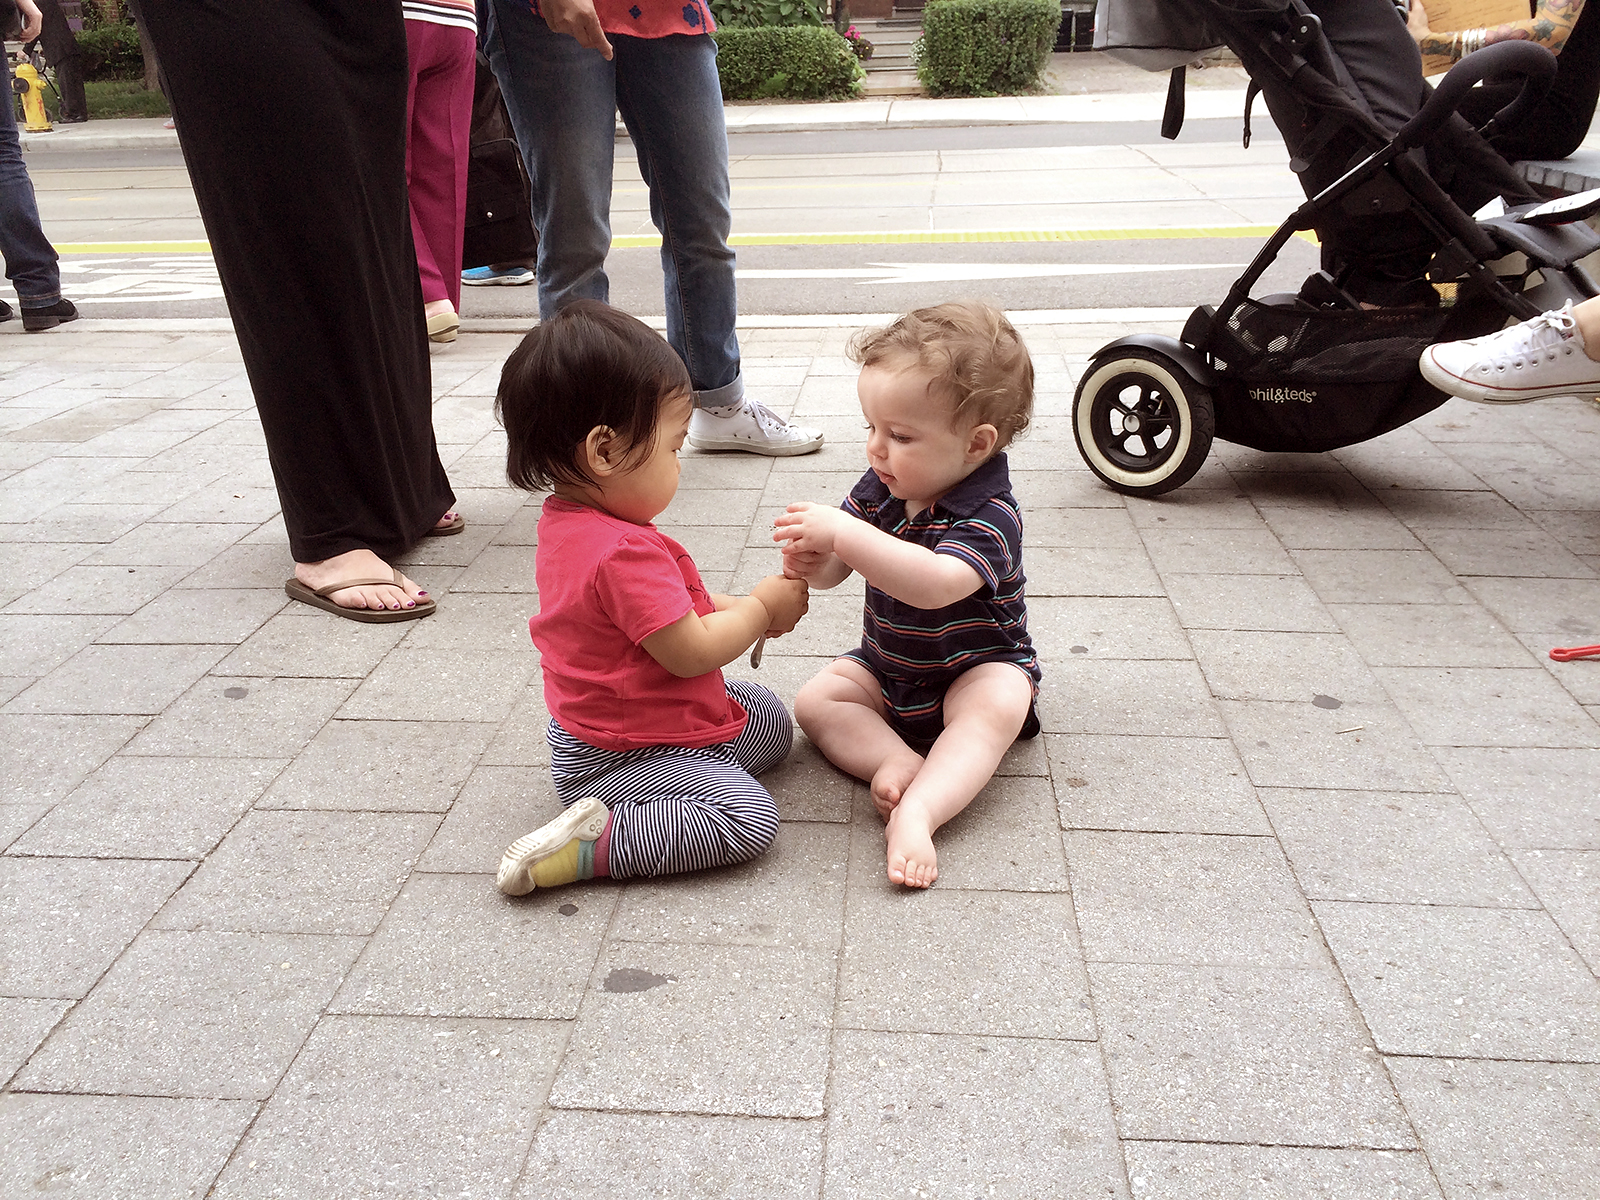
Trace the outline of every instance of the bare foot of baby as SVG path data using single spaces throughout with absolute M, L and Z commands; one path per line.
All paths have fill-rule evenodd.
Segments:
M 875 773 L 870 785 L 872 800 L 880 819 L 887 821 L 924 762 L 924 758 L 907 748 L 903 754 L 892 755 L 881 764 Z
M 936 880 L 938 874 L 936 853 L 932 841 L 932 831 L 925 815 L 913 807 L 897 806 L 889 816 L 886 830 L 887 852 L 887 875 L 891 882 L 914 888 L 926 888 Z

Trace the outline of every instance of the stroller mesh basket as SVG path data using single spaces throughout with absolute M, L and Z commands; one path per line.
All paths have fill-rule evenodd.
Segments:
M 1362 441 L 1401 426 L 1441 403 L 1445 397 L 1421 380 L 1416 365 L 1422 350 L 1470 314 L 1458 308 L 1398 308 L 1355 311 L 1316 309 L 1294 304 L 1276 305 L 1246 298 L 1213 324 L 1206 349 L 1217 378 L 1216 437 L 1265 450 L 1321 452 Z
M 1228 377 L 1259 383 L 1293 384 L 1379 383 L 1412 379 L 1420 353 L 1436 340 L 1450 314 L 1448 309 L 1371 309 L 1358 312 L 1275 306 L 1246 298 L 1214 326 L 1210 350 L 1214 369 Z

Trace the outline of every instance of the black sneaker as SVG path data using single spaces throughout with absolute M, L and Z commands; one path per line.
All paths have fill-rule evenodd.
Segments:
M 5 301 L 0 300 L 0 322 L 6 321 L 12 319 L 14 315 L 13 311 Z
M 80 314 L 71 301 L 63 298 L 51 305 L 37 308 L 22 307 L 22 317 L 25 330 L 31 332 L 47 330 L 63 323 L 77 319 Z

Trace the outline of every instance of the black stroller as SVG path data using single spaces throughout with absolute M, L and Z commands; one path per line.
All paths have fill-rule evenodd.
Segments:
M 1143 333 L 1118 339 L 1095 353 L 1076 392 L 1072 418 L 1079 451 L 1098 478 L 1125 495 L 1155 496 L 1179 487 L 1201 468 L 1214 437 L 1265 451 L 1323 452 L 1380 436 L 1432 410 L 1450 398 L 1422 380 L 1417 364 L 1422 349 L 1435 342 L 1474 337 L 1600 291 L 1578 262 L 1600 247 L 1600 235 L 1578 219 L 1600 208 L 1595 193 L 1544 203 L 1454 110 L 1478 81 L 1523 80 L 1522 92 L 1495 120 L 1507 128 L 1541 96 L 1555 74 L 1554 56 L 1529 42 L 1499 42 L 1462 59 L 1393 137 L 1347 89 L 1349 78 L 1306 0 L 1101 0 L 1099 20 L 1117 3 L 1153 3 L 1161 22 L 1208 46 L 1224 43 L 1237 54 L 1283 133 L 1309 198 L 1273 235 L 1219 305 L 1195 309 L 1179 338 Z M 1296 293 L 1251 298 L 1252 288 L 1292 236 L 1314 229 L 1323 245 L 1323 266 Z M 1174 71 L 1164 135 L 1173 137 L 1181 121 L 1181 66 Z M 1498 193 L 1507 203 L 1505 214 L 1476 220 L 1470 214 Z

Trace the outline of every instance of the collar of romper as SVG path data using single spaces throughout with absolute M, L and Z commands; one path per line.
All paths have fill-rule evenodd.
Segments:
M 1000 452 L 977 468 L 930 508 L 929 514 L 938 509 L 958 518 L 971 518 L 996 496 L 1011 491 L 1006 452 Z M 852 492 L 852 497 L 865 506 L 881 508 L 890 503 L 904 504 L 892 496 L 873 471 L 868 471 Z

